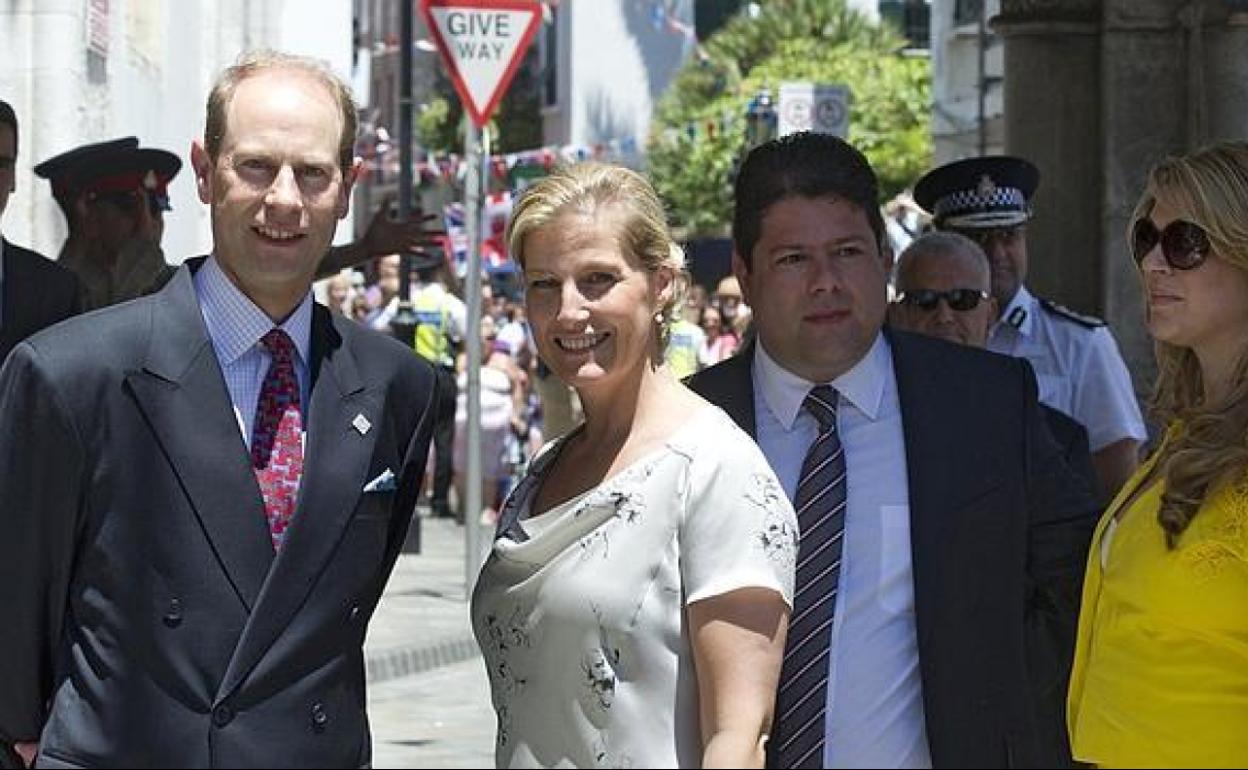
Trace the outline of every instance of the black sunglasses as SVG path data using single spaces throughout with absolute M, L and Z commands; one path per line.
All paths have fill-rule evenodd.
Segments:
M 990 297 L 987 292 L 970 289 L 959 288 L 946 291 L 940 291 L 924 289 L 900 293 L 897 298 L 898 302 L 918 308 L 926 312 L 931 312 L 937 308 L 939 301 L 943 298 L 950 308 L 955 311 L 963 312 L 975 309 L 982 300 L 986 300 Z
M 1205 260 L 1211 247 L 1208 235 L 1204 229 L 1193 223 L 1181 220 L 1175 220 L 1159 231 L 1150 219 L 1142 218 L 1135 223 L 1132 235 L 1132 253 L 1137 265 L 1141 265 L 1145 257 L 1160 243 L 1162 254 L 1167 264 L 1172 268 L 1178 270 L 1190 270 L 1200 266 Z

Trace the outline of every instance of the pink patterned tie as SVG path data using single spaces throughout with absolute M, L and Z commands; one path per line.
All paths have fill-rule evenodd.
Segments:
M 279 550 L 294 512 L 302 470 L 302 432 L 300 406 L 300 390 L 294 364 L 294 346 L 288 335 L 275 327 L 260 340 L 273 358 L 262 385 L 254 419 L 251 452 L 252 463 L 263 498 L 274 550 Z

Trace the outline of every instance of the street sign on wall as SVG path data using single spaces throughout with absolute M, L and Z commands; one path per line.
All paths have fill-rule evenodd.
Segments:
M 421 0 L 421 13 L 447 68 L 465 109 L 477 127 L 483 127 L 489 120 L 514 76 L 541 22 L 541 6 L 534 0 Z
M 783 136 L 799 131 L 808 131 L 833 134 L 843 139 L 848 137 L 850 94 L 848 86 L 840 84 L 817 84 L 810 82 L 785 82 L 780 84 L 778 110 L 778 135 Z

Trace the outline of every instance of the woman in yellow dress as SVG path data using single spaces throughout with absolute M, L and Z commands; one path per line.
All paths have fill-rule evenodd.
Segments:
M 1149 331 L 1155 340 L 1159 369 L 1153 416 L 1168 429 L 1159 448 L 1124 487 L 1101 520 L 1089 556 L 1068 706 L 1068 719 L 1074 758 L 1100 766 L 1248 766 L 1248 142 L 1226 142 L 1155 165 L 1132 218 L 1130 241 L 1144 287 Z

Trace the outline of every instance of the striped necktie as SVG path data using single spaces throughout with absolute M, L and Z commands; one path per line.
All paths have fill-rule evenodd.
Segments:
M 782 667 L 773 734 L 768 746 L 768 768 L 822 768 L 825 739 L 825 720 L 831 632 L 840 571 L 847 496 L 845 457 L 836 426 L 837 391 L 825 384 L 811 389 L 803 405 L 819 422 L 819 432 L 804 458 L 794 503 L 797 511 L 800 535 L 795 594 Z

